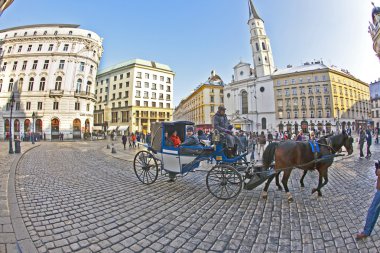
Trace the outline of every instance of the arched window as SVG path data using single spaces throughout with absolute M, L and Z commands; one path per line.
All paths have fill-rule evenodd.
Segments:
M 62 79 L 63 78 L 59 76 L 59 77 L 56 78 L 55 89 L 56 90 L 61 90 Z
M 248 114 L 248 93 L 245 91 L 243 91 L 241 95 L 242 99 L 242 114 Z
M 14 79 L 12 79 L 14 78 L 10 79 L 9 83 L 8 92 L 9 92 L 13 91 L 13 87 Z
M 0 93 L 2 89 L 3 80 L 1 79 L 0 79 Z
M 34 79 L 32 76 L 29 81 L 28 90 L 29 91 L 33 91 Z
M 18 91 L 21 92 L 23 87 L 23 78 L 20 78 L 18 82 Z
M 262 129 L 267 129 L 267 123 L 266 118 L 262 118 L 261 121 Z
M 45 77 L 42 77 L 40 81 L 39 91 L 40 89 L 40 91 L 44 91 L 45 89 L 45 84 L 46 80 Z
M 92 82 L 90 81 L 87 82 L 86 90 L 86 94 L 89 94 L 91 90 L 91 88 Z
M 55 30 L 54 35 L 57 35 L 58 33 L 58 31 L 56 31 Z
M 262 43 L 262 49 L 265 50 L 266 50 L 266 45 L 263 41 Z
M 258 61 L 261 62 L 261 58 L 259 57 L 258 56 Z
M 47 31 L 44 31 L 43 35 L 47 35 Z
M 77 81 L 76 92 L 77 93 L 81 91 L 82 79 L 78 79 Z
M 258 43 L 254 44 L 256 45 L 256 51 L 259 51 L 259 44 Z
M 72 35 L 72 31 L 69 31 L 69 35 Z

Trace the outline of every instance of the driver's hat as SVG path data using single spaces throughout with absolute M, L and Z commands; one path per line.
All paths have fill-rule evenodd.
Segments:
M 218 106 L 218 110 L 226 110 L 226 109 L 223 105 L 219 105 L 221 106 Z
M 189 132 L 194 132 L 194 128 L 192 127 L 188 127 L 186 131 Z

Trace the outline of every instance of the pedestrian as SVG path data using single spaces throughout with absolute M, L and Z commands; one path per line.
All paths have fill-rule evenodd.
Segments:
M 268 132 L 268 141 L 270 145 L 273 141 L 273 136 L 271 132 Z
M 132 144 L 133 148 L 136 148 L 136 136 L 133 132 L 131 136 Z
M 124 148 L 125 151 L 126 149 L 127 135 L 126 137 L 125 132 L 122 137 L 122 141 Z
M 258 138 L 259 147 L 258 154 L 260 157 L 261 151 L 264 152 L 264 148 L 266 143 L 266 137 L 263 131 L 262 131 L 259 137 Z
M 371 235 L 380 213 L 380 170 L 379 165 L 380 161 L 379 161 L 375 163 L 375 174 L 377 177 L 377 179 L 376 192 L 371 205 L 368 211 L 367 218 L 366 216 L 366 221 L 363 232 L 359 233 L 356 237 L 358 240 L 363 239 Z
M 255 153 L 256 143 L 257 145 L 256 137 L 254 133 L 250 133 L 248 144 L 248 148 L 251 152 L 250 160 L 251 162 L 254 161 L 255 157 Z
M 300 130 L 296 138 L 296 141 L 303 141 L 303 132 L 304 131 Z
M 364 158 L 363 148 L 365 140 L 366 140 L 366 136 L 365 131 L 361 128 L 363 127 L 360 127 L 359 132 L 359 143 L 360 153 L 360 157 L 358 158 Z
M 371 156 L 370 147 L 372 143 L 372 134 L 369 128 L 368 128 L 366 132 L 366 136 L 367 148 L 367 153 L 366 158 L 372 157 Z
M 131 135 L 128 133 L 128 139 L 129 147 L 132 147 Z

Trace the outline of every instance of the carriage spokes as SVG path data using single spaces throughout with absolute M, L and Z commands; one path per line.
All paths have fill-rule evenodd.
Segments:
M 242 188 L 242 183 L 243 183 L 241 175 L 235 168 L 229 165 L 223 164 L 218 164 L 211 169 L 208 173 L 206 179 L 206 183 L 207 187 L 211 194 L 220 199 L 224 199 L 225 200 L 233 198 L 237 196 L 240 192 Z
M 134 171 L 137 177 L 142 183 L 146 184 L 150 184 L 154 183 L 157 179 L 159 170 L 158 168 L 158 164 L 156 160 L 152 154 L 146 151 L 140 151 L 135 156 L 133 165 L 134 167 Z

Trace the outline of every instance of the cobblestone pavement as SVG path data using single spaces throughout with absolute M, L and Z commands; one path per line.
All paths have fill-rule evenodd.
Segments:
M 372 236 L 364 241 L 356 242 L 355 234 L 362 229 L 367 210 L 373 197 L 375 180 L 372 160 L 360 160 L 355 157 L 343 160 L 339 157 L 329 172 L 329 184 L 323 188 L 324 197 L 310 196 L 311 190 L 317 183 L 317 172 L 310 172 L 305 179 L 305 190 L 299 187 L 300 172 L 295 170 L 288 185 L 293 194 L 294 201 L 289 204 L 284 193 L 276 190 L 275 185 L 271 186 L 267 201 L 260 199 L 262 186 L 252 191 L 242 191 L 237 198 L 226 201 L 216 199 L 208 192 L 205 182 L 206 172 L 189 173 L 186 177 L 180 178 L 174 183 L 168 183 L 166 177 L 161 177 L 152 185 L 142 185 L 135 176 L 130 162 L 107 156 L 102 151 L 106 142 L 81 142 L 79 143 L 45 143 L 38 148 L 27 153 L 21 161 L 17 170 L 16 191 L 18 202 L 24 222 L 31 237 L 39 252 L 200 252 L 206 251 L 227 252 L 378 252 L 380 247 L 380 227 L 378 223 Z M 380 158 L 378 152 L 374 151 L 373 158 Z
M 10 209 L 10 205 L 8 196 L 9 192 L 8 191 L 10 176 L 11 165 L 16 159 L 20 157 L 20 154 L 9 154 L 9 146 L 8 142 L 0 142 L 0 207 L 0 253 L 8 253 L 17 252 L 17 248 L 20 246 L 16 246 L 17 241 L 16 236 L 14 229 L 15 224 L 12 224 L 12 219 Z M 33 146 L 31 143 L 25 142 L 21 142 L 21 151 L 24 152 Z M 14 145 L 13 143 L 13 148 L 15 148 Z

